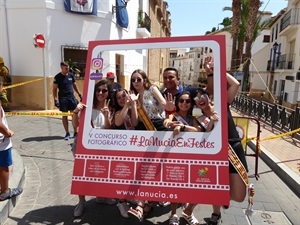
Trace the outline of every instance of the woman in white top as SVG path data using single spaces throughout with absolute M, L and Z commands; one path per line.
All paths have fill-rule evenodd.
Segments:
M 98 129 L 110 129 L 112 121 L 112 116 L 111 118 L 112 113 L 110 105 L 111 88 L 111 84 L 106 80 L 101 80 L 95 85 L 93 101 L 93 106 L 91 120 L 91 127 Z M 74 217 L 78 217 L 82 215 L 85 208 L 85 196 L 79 194 L 79 202 L 74 210 Z M 73 112 L 72 121 L 74 125 L 78 126 L 79 112 L 86 106 L 80 102 Z M 111 205 L 117 202 L 115 199 L 107 198 L 97 197 L 95 202 L 99 203 Z M 72 151 L 74 155 L 76 148 L 77 137 L 76 137 L 72 146 Z
M 157 131 L 167 130 L 163 125 L 163 121 L 165 118 L 164 114 L 164 110 L 169 111 L 174 111 L 175 104 L 172 95 L 166 96 L 169 98 L 164 98 L 158 88 L 154 85 L 152 85 L 147 75 L 143 70 L 137 69 L 132 73 L 131 77 L 130 90 L 135 92 L 134 93 L 139 95 L 138 100 L 140 105 L 143 107 L 149 118 L 155 127 Z
M 164 98 L 161 93 L 155 85 L 152 85 L 146 73 L 142 69 L 138 69 L 132 72 L 131 79 L 130 90 L 140 97 L 138 97 L 138 101 L 140 105 L 145 111 L 157 131 L 164 131 L 168 130 L 163 124 L 165 117 L 164 110 L 169 111 L 173 111 L 175 107 L 175 102 L 171 94 Z M 152 208 L 153 202 L 148 202 L 148 204 L 145 204 L 145 201 L 138 201 L 136 208 L 131 208 L 128 210 L 128 214 L 135 219 L 142 221 L 143 217 L 148 213 L 149 213 Z

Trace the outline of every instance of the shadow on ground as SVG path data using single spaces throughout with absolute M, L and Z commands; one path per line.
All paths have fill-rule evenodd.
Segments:
M 170 207 L 159 207 L 155 206 L 153 210 L 147 216 L 142 223 L 136 220 L 129 218 L 128 219 L 122 218 L 116 205 L 103 205 L 96 203 L 93 199 L 89 201 L 88 200 L 85 211 L 82 217 L 77 218 L 73 217 L 74 206 L 70 205 L 51 206 L 43 208 L 36 209 L 29 212 L 25 214 L 23 218 L 9 217 L 12 220 L 16 221 L 16 223 L 20 225 L 43 224 L 76 224 L 97 225 L 101 224 L 114 225 L 142 225 L 140 224 L 149 225 L 157 224 L 162 225 L 168 225 L 168 217 L 170 213 Z M 181 218 L 182 225 L 185 221 Z
M 34 141 L 38 142 L 47 141 L 59 140 L 63 140 L 63 137 L 61 136 L 37 136 L 39 137 L 34 137 L 26 138 L 21 141 L 26 142 L 30 142 Z

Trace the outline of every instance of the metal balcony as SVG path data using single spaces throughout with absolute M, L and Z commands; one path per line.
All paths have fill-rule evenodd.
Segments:
M 281 20 L 280 25 L 280 34 L 282 35 L 286 35 L 293 31 L 297 29 L 299 24 L 300 24 L 300 8 L 294 8 L 290 10 L 289 10 Z

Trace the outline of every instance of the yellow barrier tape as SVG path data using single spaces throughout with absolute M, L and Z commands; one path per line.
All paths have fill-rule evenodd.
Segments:
M 263 91 L 240 91 L 237 93 L 244 94 L 249 94 L 247 93 L 252 94 L 257 93 L 261 93 L 265 94 L 267 92 Z
M 300 132 L 300 128 L 293 130 L 289 132 L 283 133 L 281 134 L 268 137 L 265 138 L 260 141 L 262 141 L 269 140 L 285 136 L 298 132 Z
M 72 116 L 72 113 L 66 112 L 36 112 L 28 111 L 30 112 L 25 112 L 19 111 L 21 112 L 5 112 L 5 115 L 8 116 Z
M 30 83 L 34 82 L 45 79 L 43 78 L 40 78 L 32 80 L 28 81 L 19 83 L 6 86 L 3 87 L 4 91 L 6 89 L 9 89 L 15 87 L 24 85 Z

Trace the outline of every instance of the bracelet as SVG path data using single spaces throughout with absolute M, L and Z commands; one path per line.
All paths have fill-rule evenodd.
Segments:
M 213 73 L 209 74 L 208 73 L 207 77 L 212 77 L 213 75 Z
M 176 106 L 173 107 L 175 108 L 171 111 L 165 110 L 165 113 L 169 115 L 175 113 L 176 111 Z
M 79 112 L 78 110 L 76 113 L 74 109 L 73 113 L 76 114 L 80 113 Z

